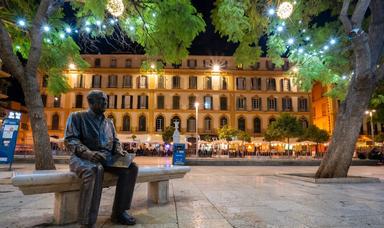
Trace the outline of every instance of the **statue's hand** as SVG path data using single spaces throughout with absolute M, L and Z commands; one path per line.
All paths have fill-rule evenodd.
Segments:
M 117 154 L 118 154 L 123 157 L 127 155 L 128 153 L 128 152 L 123 150 L 119 150 L 118 152 L 117 150 Z
M 90 158 L 89 160 L 95 163 L 101 162 L 105 162 L 106 160 L 106 156 L 103 154 L 97 151 L 93 151 L 92 150 L 93 154 Z

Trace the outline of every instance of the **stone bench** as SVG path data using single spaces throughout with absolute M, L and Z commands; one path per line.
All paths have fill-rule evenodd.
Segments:
M 26 173 L 14 173 L 12 180 L 12 184 L 17 187 L 26 195 L 46 193 L 55 193 L 54 210 L 54 222 L 57 224 L 65 224 L 75 222 L 77 218 L 77 210 L 79 196 L 80 180 L 75 173 L 68 171 L 46 170 L 44 171 L 37 171 Z M 190 167 L 186 166 L 156 166 L 154 167 L 139 167 L 137 183 L 143 183 L 148 182 L 148 199 L 155 203 L 161 204 L 169 202 L 169 179 L 183 178 L 186 173 L 190 171 Z M 112 174 L 106 172 L 104 178 L 103 187 L 115 186 L 118 178 Z

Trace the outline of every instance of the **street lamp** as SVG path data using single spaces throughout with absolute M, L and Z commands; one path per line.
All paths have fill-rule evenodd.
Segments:
M 198 111 L 199 103 L 197 102 L 195 102 L 196 119 L 195 123 L 196 137 L 196 157 L 198 157 Z
M 374 135 L 373 119 L 373 113 L 374 113 L 377 111 L 373 109 L 374 110 L 368 110 L 364 113 L 370 116 L 371 133 L 372 137 L 373 144 L 373 148 L 375 146 Z

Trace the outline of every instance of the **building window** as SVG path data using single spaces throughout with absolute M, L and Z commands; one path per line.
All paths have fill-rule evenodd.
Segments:
M 227 90 L 228 84 L 227 78 L 225 77 L 221 77 L 221 90 Z
M 261 110 L 262 105 L 262 101 L 260 97 L 256 97 L 252 98 L 252 109 L 255 110 Z
M 42 87 L 45 88 L 48 86 L 48 75 L 44 75 L 43 78 L 42 83 Z
M 209 89 L 208 90 L 212 89 L 212 78 L 210 77 L 205 77 L 205 89 Z
M 53 107 L 56 108 L 60 108 L 61 104 L 61 95 L 57 96 L 54 97 Z
M 246 122 L 244 118 L 242 117 L 241 116 L 238 120 L 238 129 L 242 131 L 245 131 L 246 129 L 245 121 Z
M 254 78 L 251 78 L 251 89 L 254 90 L 261 90 L 261 78 L 256 77 L 252 77 Z
M 224 126 L 228 125 L 228 119 L 227 118 L 223 116 L 223 117 L 220 118 L 220 128 L 224 127 Z
M 197 89 L 197 76 L 189 76 L 189 89 Z
M 246 78 L 244 77 L 240 77 L 236 78 L 236 86 L 237 90 L 245 90 L 246 88 Z
M 228 108 L 227 101 L 227 97 L 223 96 L 221 97 L 220 98 L 220 110 L 227 110 Z
M 301 96 L 298 100 L 299 104 L 299 107 L 298 108 L 300 112 L 307 112 L 308 110 L 308 102 L 306 98 L 302 97 Z
M 173 76 L 172 79 L 172 88 L 175 89 L 180 89 L 180 83 L 181 85 L 180 80 L 181 82 L 180 76 Z
M 42 94 L 41 96 L 42 102 L 44 107 L 46 107 L 47 103 L 47 95 L 46 94 Z
M 92 88 L 101 88 L 101 75 L 93 75 L 92 78 Z
M 106 106 L 110 109 L 116 109 L 117 107 L 117 95 L 107 95 L 108 101 L 108 105 Z
M 291 86 L 290 79 L 281 79 L 280 82 L 280 89 L 281 91 L 290 92 L 291 90 Z
M 94 66 L 96 67 L 100 67 L 101 65 L 101 59 L 100 58 L 96 58 L 94 62 Z
M 139 129 L 137 129 L 141 132 L 147 131 L 146 130 L 146 117 L 143 115 L 142 114 L 139 118 Z
M 174 127 L 175 127 L 175 123 L 176 121 L 179 122 L 179 131 L 181 131 L 181 121 L 180 117 L 176 116 L 174 116 L 171 120 L 171 126 Z
M 160 75 L 158 78 L 158 89 L 164 89 L 165 87 L 165 80 L 164 76 Z
M 141 75 L 143 76 L 138 77 L 137 80 L 137 88 L 146 88 L 148 87 L 147 76 Z
M 146 95 L 139 95 L 138 98 L 137 108 L 140 109 L 148 109 L 148 96 Z
M 174 97 L 173 95 L 172 104 L 172 108 L 175 109 L 179 109 L 180 107 L 180 96 L 176 95 Z
M 110 67 L 114 68 L 117 67 L 117 59 L 115 58 L 111 58 Z
M 267 90 L 274 91 L 276 91 L 276 80 L 273 78 L 268 78 L 266 81 Z
M 275 65 L 276 64 L 272 63 L 272 61 L 267 61 L 266 63 L 268 71 L 269 70 L 274 70 L 275 69 Z
M 157 98 L 157 108 L 160 109 L 164 109 L 164 96 L 162 95 L 158 95 Z
M 56 112 L 52 117 L 52 125 L 51 129 L 54 130 L 59 130 L 59 116 Z
M 127 108 L 128 109 L 132 109 L 133 107 L 133 96 L 131 95 L 122 95 L 122 103 L 121 108 L 123 109 Z
M 195 132 L 196 130 L 196 121 L 195 117 L 189 117 L 187 120 L 187 132 Z
M 187 62 L 188 67 L 191 68 L 196 68 L 197 66 L 197 60 L 195 59 L 188 59 Z
M 132 88 L 132 76 L 130 75 L 124 75 L 123 78 L 123 88 Z
M 211 131 L 212 129 L 212 121 L 210 117 L 205 117 L 204 120 L 204 130 L 207 131 Z
M 82 108 L 83 104 L 83 95 L 81 94 L 77 94 L 75 100 L 75 108 Z
M 254 117 L 253 124 L 253 132 L 256 133 L 261 133 L 261 122 L 260 118 L 256 117 L 255 119 Z
M 306 118 L 304 118 L 304 117 L 300 119 L 300 121 L 302 125 L 303 128 L 308 128 L 309 124 Z
M 246 110 L 246 97 L 238 97 L 237 100 L 237 110 Z
M 117 86 L 117 75 L 109 75 L 108 78 L 108 87 L 111 88 L 116 88 Z
M 282 100 L 282 110 L 285 111 L 293 111 L 292 106 L 292 99 L 289 97 L 283 97 Z
M 123 120 L 123 131 L 130 131 L 130 117 L 128 115 L 124 115 Z
M 130 59 L 126 59 L 125 62 L 125 67 L 127 68 L 131 68 L 132 66 L 132 60 Z
M 212 96 L 205 96 L 204 99 L 204 109 L 207 110 L 212 110 L 213 108 L 212 100 Z
M 162 116 L 158 116 L 156 119 L 156 124 L 155 122 L 156 126 L 155 127 L 157 132 L 161 132 L 164 131 L 164 117 Z
M 75 84 L 75 88 L 83 88 L 83 83 L 84 83 L 83 79 L 83 75 L 81 74 L 77 76 Z
M 179 69 L 182 65 L 182 63 L 178 63 L 180 64 L 172 64 L 172 67 L 175 69 Z
M 188 99 L 188 108 L 191 109 L 195 109 L 196 97 L 194 96 L 189 96 Z
M 272 97 L 268 97 L 270 98 L 267 98 L 268 108 L 268 110 L 275 111 L 277 111 L 277 98 Z

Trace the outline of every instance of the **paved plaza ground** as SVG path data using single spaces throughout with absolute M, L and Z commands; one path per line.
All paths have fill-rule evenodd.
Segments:
M 283 177 L 276 175 L 286 173 L 307 173 L 314 172 L 317 167 L 253 166 L 217 166 L 211 167 L 199 166 L 194 168 L 182 179 L 170 180 L 170 203 L 165 205 L 155 205 L 147 203 L 146 184 L 136 184 L 133 206 L 131 212 L 136 216 L 138 224 L 133 227 L 211 227 L 215 228 L 238 227 L 384 227 L 384 166 L 367 166 L 351 167 L 350 175 L 359 175 L 380 178 L 383 183 L 357 184 L 316 184 Z M 52 221 L 53 194 L 45 194 L 26 196 L 6 182 L 11 173 L 5 171 L 5 166 L 0 166 L 0 227 L 42 227 L 49 226 Z M 114 187 L 104 189 L 98 220 L 97 227 L 119 227 L 112 224 L 109 218 L 111 210 L 114 192 Z M 170 159 L 158 158 L 143 158 L 137 157 L 137 163 L 142 166 L 147 165 L 160 165 L 170 163 Z M 33 169 L 33 164 L 15 164 L 15 171 L 21 171 Z M 67 169 L 67 165 L 56 165 L 60 169 Z M 77 227 L 72 224 L 63 227 Z

